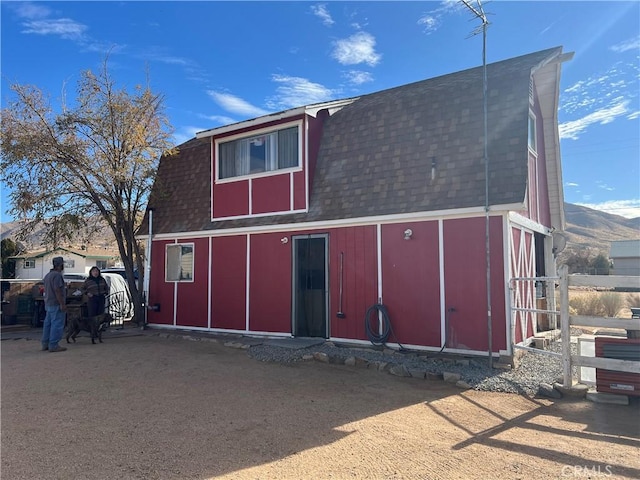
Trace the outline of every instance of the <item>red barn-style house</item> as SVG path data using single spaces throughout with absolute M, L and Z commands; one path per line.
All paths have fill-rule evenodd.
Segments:
M 485 176 L 484 146 L 483 67 L 479 67 L 358 97 L 305 106 L 205 131 L 178 147 L 179 153 L 161 158 L 141 237 L 151 244 L 148 324 L 153 327 L 200 330 L 262 336 L 317 337 L 352 343 L 379 341 L 391 326 L 387 343 L 408 348 L 472 354 L 510 354 L 513 345 L 524 342 L 536 333 L 536 315 L 513 307 L 535 308 L 536 291 L 532 281 L 513 289 L 510 279 L 555 274 L 551 235 L 564 227 L 563 198 L 557 117 L 561 64 L 572 57 L 559 47 L 487 65 L 487 131 L 488 185 Z M 369 307 L 384 304 L 386 316 Z

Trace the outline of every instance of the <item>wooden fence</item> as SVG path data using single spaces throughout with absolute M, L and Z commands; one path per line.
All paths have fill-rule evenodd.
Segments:
M 559 271 L 560 277 L 560 314 L 563 370 L 563 381 L 564 387 L 570 387 L 572 383 L 572 366 L 579 366 L 590 367 L 628 373 L 640 373 L 640 361 L 635 361 L 598 357 L 588 357 L 577 355 L 572 355 L 571 348 L 571 326 L 594 327 L 621 329 L 636 331 L 640 331 L 640 318 L 633 318 L 629 319 L 617 318 L 570 315 L 569 310 L 569 287 L 631 288 L 640 289 L 640 277 L 624 276 L 605 276 L 569 275 L 567 266 L 562 266 Z

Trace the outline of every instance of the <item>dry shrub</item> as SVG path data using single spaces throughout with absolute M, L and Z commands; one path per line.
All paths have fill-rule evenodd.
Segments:
M 613 292 L 604 292 L 599 295 L 599 299 L 603 310 L 604 316 L 609 317 L 616 317 L 625 306 L 625 300 L 624 296 L 619 293 Z
M 576 312 L 576 315 L 587 316 L 600 316 L 604 314 L 604 308 L 600 300 L 598 292 L 582 292 L 578 293 L 576 292 L 570 295 L 569 302 L 570 311 L 572 310 Z
M 606 317 L 615 317 L 618 315 L 626 313 L 625 307 L 629 302 L 628 298 L 623 294 L 616 292 L 583 291 L 581 292 L 571 292 L 569 303 L 571 315 Z
M 626 301 L 626 305 L 629 307 L 637 308 L 636 307 L 640 308 L 640 293 L 628 293 L 627 296 Z

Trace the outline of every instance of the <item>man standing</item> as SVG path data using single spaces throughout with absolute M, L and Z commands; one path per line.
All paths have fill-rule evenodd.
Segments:
M 53 260 L 53 267 L 43 280 L 44 284 L 44 299 L 46 315 L 44 322 L 42 341 L 42 351 L 47 350 L 50 352 L 58 352 L 65 351 L 66 348 L 59 345 L 63 332 L 65 323 L 66 301 L 66 287 L 62 273 L 64 266 L 64 261 L 62 257 L 55 257 Z

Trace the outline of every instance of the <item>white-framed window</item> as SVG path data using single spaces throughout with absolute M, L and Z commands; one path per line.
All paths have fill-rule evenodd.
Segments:
M 35 266 L 36 262 L 34 258 L 27 258 L 29 259 L 24 259 L 24 264 L 23 268 L 26 269 L 31 269 L 35 268 Z
M 528 129 L 528 146 L 531 151 L 537 154 L 537 137 L 536 118 L 533 112 L 529 112 Z
M 194 244 L 189 243 L 183 244 L 172 244 L 166 245 L 166 250 L 165 281 L 170 282 L 192 282 L 194 269 Z
M 102 270 L 107 268 L 107 261 L 105 260 L 97 260 L 96 263 L 96 267 Z
M 67 269 L 71 268 L 71 269 L 75 268 L 75 260 L 73 259 L 64 259 L 64 268 Z
M 223 180 L 232 178 L 269 172 L 285 169 L 297 168 L 301 165 L 300 154 L 300 142 L 301 122 L 297 122 L 274 128 L 261 130 L 247 134 L 232 137 L 216 141 L 217 159 L 217 179 Z

